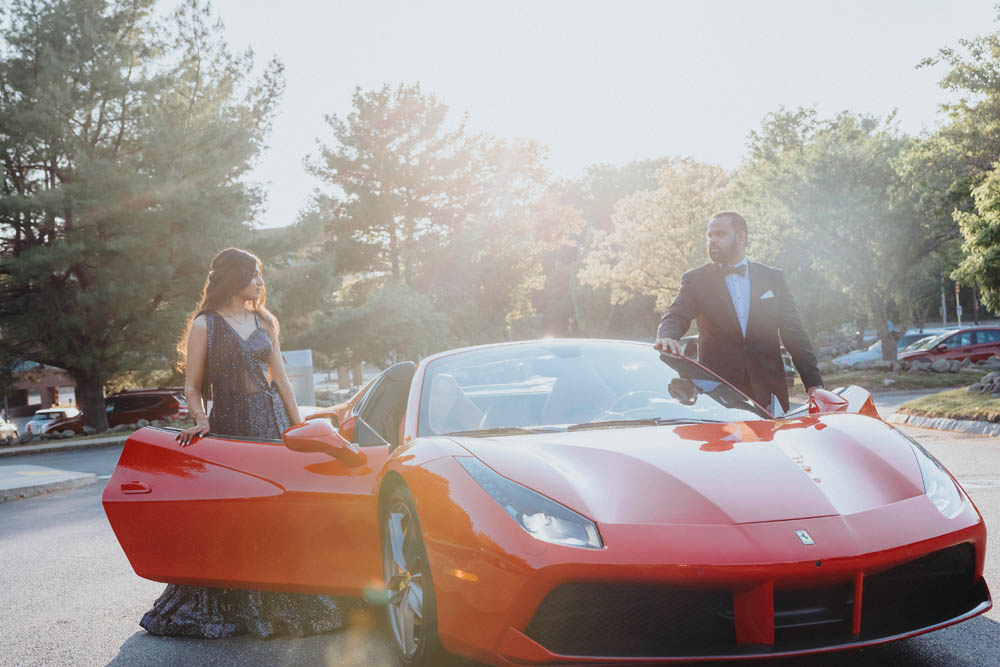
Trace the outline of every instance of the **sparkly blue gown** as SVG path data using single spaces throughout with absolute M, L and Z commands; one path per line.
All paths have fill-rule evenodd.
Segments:
M 154 635 L 220 638 L 247 633 L 263 638 L 279 635 L 301 636 L 332 631 L 344 626 L 347 614 L 359 603 L 327 596 L 201 587 L 170 584 L 140 621 L 141 626 Z M 266 330 L 260 326 L 245 340 L 215 311 L 206 312 L 208 335 L 207 372 L 214 399 L 209 420 L 213 434 L 247 437 L 280 439 L 282 431 L 290 426 L 284 405 L 276 390 L 268 381 L 267 361 L 273 348 Z

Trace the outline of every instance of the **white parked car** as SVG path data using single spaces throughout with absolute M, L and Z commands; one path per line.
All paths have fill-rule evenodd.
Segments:
M 19 436 L 18 429 L 14 423 L 6 420 L 0 415 L 0 445 L 7 444 L 12 444 L 16 442 Z
M 80 414 L 79 408 L 71 407 L 55 407 L 37 410 L 25 426 L 26 432 L 38 435 L 45 433 L 59 425 L 66 420 L 75 417 Z

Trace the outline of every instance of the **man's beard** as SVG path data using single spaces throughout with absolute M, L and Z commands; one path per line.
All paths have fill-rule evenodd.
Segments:
M 731 247 L 727 248 L 716 246 L 714 250 L 710 247 L 709 252 L 710 257 L 713 261 L 725 264 L 730 263 L 733 259 L 735 248 Z

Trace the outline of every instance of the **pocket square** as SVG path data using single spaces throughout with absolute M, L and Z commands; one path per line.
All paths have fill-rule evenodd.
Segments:
M 769 289 L 765 293 L 761 295 L 760 299 L 762 300 L 767 299 L 774 298 L 774 296 L 773 292 Z

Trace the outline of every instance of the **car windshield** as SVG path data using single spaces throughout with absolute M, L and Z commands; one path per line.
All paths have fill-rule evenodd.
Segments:
M 930 349 L 954 333 L 952 330 L 922 339 L 912 344 L 906 348 L 906 351 L 921 351 Z
M 602 341 L 545 341 L 485 348 L 448 355 L 430 363 L 423 381 L 419 432 L 421 436 L 465 432 L 483 433 L 513 429 L 560 430 L 574 425 L 612 423 L 654 423 L 658 420 L 743 421 L 766 419 L 770 416 L 752 401 L 685 357 L 662 356 L 649 345 Z
M 929 336 L 929 334 L 923 333 L 904 334 L 899 340 L 896 347 L 905 348 Z
M 877 340 L 866 349 L 869 351 L 875 351 L 880 352 L 881 350 L 881 340 Z
M 63 418 L 63 413 L 59 412 L 39 412 L 34 415 L 31 421 L 51 421 Z
M 938 336 L 938 334 L 931 335 L 920 335 L 923 336 L 910 343 L 903 348 L 902 351 L 911 351 L 921 349 L 921 346 L 927 341 Z

